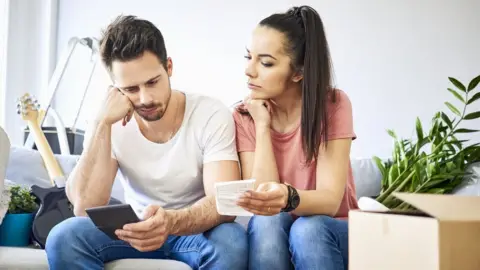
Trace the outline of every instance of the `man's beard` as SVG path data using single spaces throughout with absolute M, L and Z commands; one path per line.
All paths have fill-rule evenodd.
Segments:
M 163 104 L 159 103 L 152 103 L 148 104 L 142 104 L 138 106 L 135 106 L 135 110 L 140 117 L 147 121 L 155 121 L 160 120 L 163 116 L 165 112 L 165 107 Z M 156 108 L 156 109 L 155 113 L 146 113 L 141 110 L 144 109 L 153 109 L 151 108 Z

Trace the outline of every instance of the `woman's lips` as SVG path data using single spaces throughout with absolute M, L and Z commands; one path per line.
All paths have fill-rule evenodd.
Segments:
M 251 89 L 260 89 L 261 87 L 257 85 L 250 83 L 248 83 L 248 88 Z

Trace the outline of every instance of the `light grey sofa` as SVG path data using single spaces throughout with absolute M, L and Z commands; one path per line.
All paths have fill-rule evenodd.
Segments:
M 47 172 L 43 166 L 41 157 L 38 152 L 22 148 L 14 147 L 10 147 L 9 158 L 5 178 L 11 181 L 29 186 L 33 184 L 46 187 L 50 185 Z M 46 255 L 43 250 L 30 248 L 14 248 L 0 247 L 0 269 L 48 269 Z M 377 196 L 380 191 L 381 174 L 370 158 L 352 158 L 351 161 L 357 192 L 357 197 L 368 196 L 368 197 Z M 142 269 L 174 269 L 178 270 L 187 269 L 191 269 L 185 264 L 178 262 L 166 260 L 126 259 L 112 262 L 106 265 L 106 269 L 136 269 L 140 264 Z M 476 166 L 475 171 L 477 174 L 471 183 L 469 182 L 459 187 L 456 193 L 466 195 L 480 195 L 480 190 L 478 182 L 478 175 L 480 175 L 480 167 Z M 65 156 L 57 155 L 56 157 L 65 173 L 68 174 L 73 168 L 78 160 L 78 156 Z M 122 201 L 124 201 L 123 190 L 117 178 L 113 187 L 112 196 Z M 237 221 L 245 226 L 248 222 L 248 218 L 237 218 Z M 0 174 L 0 185 L 2 179 Z
M 7 136 L 0 126 L 0 191 L 6 182 L 20 184 L 28 186 L 35 184 L 39 186 L 46 187 L 50 186 L 48 175 L 40 155 L 37 151 L 16 147 L 11 147 Z M 0 269 L 48 269 L 46 254 L 43 250 L 34 248 L 0 247 Z M 186 270 L 192 270 L 187 264 L 181 262 L 170 260 L 126 259 L 111 262 L 105 265 L 105 269 L 116 270 L 138 269 L 140 264 L 142 269 Z M 62 156 L 58 155 L 57 158 L 64 172 L 68 174 L 73 168 L 78 160 L 78 156 Z M 112 195 L 123 202 L 123 196 L 122 189 L 118 181 L 116 181 Z M 2 160 L 8 157 L 8 160 Z M 7 165 L 5 170 L 2 169 Z

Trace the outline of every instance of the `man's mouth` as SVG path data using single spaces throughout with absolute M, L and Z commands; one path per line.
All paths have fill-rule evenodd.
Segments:
M 156 109 L 156 107 L 153 107 L 149 108 L 142 108 L 138 110 L 141 112 L 147 114 L 154 112 Z

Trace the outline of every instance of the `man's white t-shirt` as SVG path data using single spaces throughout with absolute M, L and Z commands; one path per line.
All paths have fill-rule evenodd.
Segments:
M 235 125 L 231 111 L 220 101 L 211 97 L 196 94 L 186 93 L 186 105 L 183 122 L 180 128 L 171 140 L 162 144 L 151 142 L 143 136 L 134 118 L 124 127 L 120 121 L 112 126 L 112 156 L 118 161 L 120 177 L 125 194 L 125 201 L 132 206 L 139 217 L 143 217 L 142 212 L 149 204 L 157 204 L 166 209 L 179 209 L 191 205 L 206 195 L 203 184 L 203 165 L 209 162 L 225 160 L 231 160 L 238 161 L 235 140 Z

